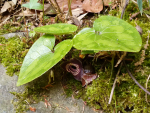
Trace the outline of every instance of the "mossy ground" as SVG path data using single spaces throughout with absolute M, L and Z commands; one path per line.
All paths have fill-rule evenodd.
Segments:
M 32 104 L 36 104 L 41 101 L 45 101 L 43 100 L 46 99 L 48 97 L 50 89 L 51 86 L 52 88 L 51 84 L 50 87 L 46 87 L 48 86 L 48 72 L 50 71 L 47 72 L 42 76 L 36 79 L 27 85 L 26 84 L 24 92 L 9 92 L 15 96 L 11 102 L 14 106 L 14 108 L 16 112 L 17 113 L 23 113 L 28 110 L 29 110 L 30 107 L 32 107 Z
M 22 37 L 20 40 L 20 38 L 16 36 L 16 37 L 9 38 L 8 40 L 3 37 L 0 37 L 0 62 L 5 66 L 7 71 L 6 73 L 11 76 L 13 76 L 13 74 L 14 74 L 18 75 L 24 58 L 26 54 L 31 46 L 35 41 L 37 38 L 38 37 L 30 38 Z
M 105 64 L 101 70 L 99 70 L 102 65 L 99 61 L 91 61 L 94 65 L 99 77 L 90 84 L 86 88 L 82 88 L 81 83 L 75 80 L 71 75 L 67 73 L 67 77 L 65 76 L 63 77 L 62 82 L 64 90 L 67 96 L 73 95 L 77 98 L 82 98 L 88 105 L 97 109 L 102 109 L 106 112 L 118 112 L 120 111 L 126 113 L 126 112 L 139 113 L 143 112 L 144 113 L 148 113 L 150 110 L 150 104 L 149 106 L 150 98 L 149 94 L 145 99 L 145 92 L 138 87 L 130 77 L 127 73 L 125 68 L 122 67 L 120 74 L 117 78 L 117 82 L 111 104 L 109 106 L 108 103 L 110 93 L 114 79 L 115 79 L 118 68 L 114 68 L 113 76 L 111 81 L 110 79 L 111 71 L 111 64 L 110 59 L 105 58 L 100 60 L 106 60 Z M 143 34 L 141 35 L 143 42 L 142 50 L 137 53 L 128 53 L 126 57 L 127 65 L 133 75 L 138 81 L 141 85 L 145 87 L 147 79 L 150 73 L 150 45 L 145 51 L 145 58 L 143 63 L 138 66 L 133 65 L 139 61 L 141 57 L 142 51 L 149 35 L 150 25 L 149 19 L 145 16 L 146 10 L 141 17 L 140 13 L 136 18 L 131 21 L 128 19 L 131 17 L 129 16 L 139 11 L 136 5 L 132 3 L 130 3 L 127 8 L 123 19 L 125 20 L 134 26 L 136 26 L 135 22 L 142 28 Z M 17 37 L 11 38 L 7 40 L 0 36 L 0 60 L 7 68 L 7 73 L 12 76 L 14 73 L 18 74 L 24 57 L 33 43 L 37 38 L 30 39 L 26 39 L 25 37 L 21 39 Z M 45 90 L 41 89 L 47 84 L 42 84 L 38 82 L 31 86 L 26 88 L 25 92 L 22 93 L 10 92 L 15 95 L 19 101 L 13 101 L 17 112 L 22 111 L 29 109 L 28 104 L 23 100 L 27 100 L 30 104 L 38 101 L 42 99 L 40 94 L 44 94 Z M 120 13 L 117 9 L 109 11 L 109 14 L 120 17 Z M 78 57 L 80 52 L 78 51 L 71 51 L 72 57 Z M 11 25 L 5 25 L 2 33 L 7 33 L 6 29 Z M 146 89 L 150 91 L 150 85 L 149 83 Z M 144 3 L 143 7 L 146 8 L 148 4 Z M 56 68 L 60 69 L 60 66 L 56 66 Z M 118 59 L 115 59 L 115 63 L 116 63 Z M 20 29 L 19 27 L 15 29 Z

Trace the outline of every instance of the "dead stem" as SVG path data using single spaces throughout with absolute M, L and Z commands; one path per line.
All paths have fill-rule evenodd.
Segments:
M 150 78 L 150 75 L 149 75 L 146 82 L 146 91 L 147 89 L 148 82 Z M 145 95 L 146 102 L 148 103 L 147 96 L 147 92 Z
M 123 62 L 127 71 L 129 75 L 136 84 L 144 91 L 148 94 L 150 95 L 150 92 L 148 91 L 140 84 L 138 82 L 133 76 L 129 70 L 124 60 Z
M 114 81 L 113 85 L 110 96 L 108 104 L 110 104 L 113 96 L 113 94 L 115 87 L 118 75 L 119 75 L 122 65 L 122 63 L 121 63 L 118 71 L 116 75 L 116 77 Z
M 56 0 L 53 0 L 54 2 L 53 4 L 52 0 L 50 0 L 49 0 L 51 4 L 53 7 L 54 8 L 55 8 L 58 18 L 63 22 L 65 22 L 65 19 L 63 13 L 60 8 Z
M 72 0 L 68 0 L 68 10 L 69 14 L 68 12 L 69 16 L 72 16 L 71 5 Z
M 126 2 L 121 14 L 121 20 L 123 17 L 123 15 L 127 6 L 129 2 L 129 0 L 126 0 Z
M 118 66 L 124 58 L 126 56 L 127 52 L 123 52 L 123 53 L 118 61 L 115 66 L 115 67 L 119 67 Z

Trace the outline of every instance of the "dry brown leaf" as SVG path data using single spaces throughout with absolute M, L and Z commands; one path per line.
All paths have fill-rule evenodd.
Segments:
M 83 21 L 82 18 L 83 18 L 88 14 L 86 13 L 83 14 L 77 17 L 72 16 L 70 17 L 71 21 L 70 19 L 67 23 L 72 24 L 73 23 L 78 26 L 81 26 Z
M 57 2 L 60 7 L 62 11 L 67 11 L 68 9 L 68 0 L 57 0 Z M 71 8 L 72 10 L 77 8 L 81 8 L 82 7 L 82 3 L 81 0 L 72 0 L 71 4 Z
M 0 27 L 4 24 L 10 19 L 10 15 L 6 16 L 3 16 L 2 22 L 0 23 Z
M 15 5 L 16 5 L 17 1 L 18 0 L 12 0 Z
M 45 4 L 44 7 L 45 14 L 56 14 L 56 10 L 53 8 L 51 4 Z
M 78 17 L 81 13 L 82 15 L 83 11 L 82 8 L 77 8 L 72 10 L 72 15 L 76 17 Z
M 5 12 L 9 9 L 14 7 L 12 6 L 16 6 L 15 5 L 13 1 L 8 1 L 10 2 L 5 2 L 1 10 L 1 13 Z
M 26 9 L 26 10 L 21 12 L 17 15 L 14 16 L 31 16 L 36 15 L 35 12 L 33 12 L 28 9 Z
M 84 0 L 82 7 L 83 9 L 89 12 L 98 13 L 103 10 L 103 1 L 101 0 Z
M 103 0 L 105 6 L 109 6 L 111 2 L 115 1 L 113 0 Z

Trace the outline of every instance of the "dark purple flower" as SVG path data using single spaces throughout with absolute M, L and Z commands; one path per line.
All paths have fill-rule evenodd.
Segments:
M 82 62 L 78 59 L 72 58 L 74 59 L 72 59 L 69 61 L 63 64 L 62 67 L 66 69 L 66 71 L 67 71 L 73 74 L 74 78 L 77 80 L 82 82 L 82 85 L 83 87 L 90 83 L 95 79 L 96 79 L 97 75 L 97 73 L 94 74 L 94 68 L 90 65 L 83 66 L 85 67 L 83 69 Z

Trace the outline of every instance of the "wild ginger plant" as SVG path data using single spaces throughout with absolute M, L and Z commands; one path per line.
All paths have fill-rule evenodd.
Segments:
M 140 35 L 136 29 L 131 25 L 125 21 L 113 16 L 102 16 L 100 17 L 94 21 L 93 28 L 85 28 L 78 32 L 73 38 L 74 39 L 68 39 L 61 42 L 54 47 L 55 43 L 55 36 L 53 35 L 59 35 L 68 34 L 72 33 L 77 30 L 77 27 L 73 25 L 60 23 L 58 24 L 47 25 L 45 26 L 35 28 L 34 31 L 44 33 L 46 33 L 36 41 L 30 49 L 26 56 L 24 60 L 20 71 L 19 78 L 17 84 L 17 86 L 19 86 L 29 82 L 40 76 L 59 62 L 70 50 L 73 47 L 79 50 L 83 50 L 104 51 L 117 51 L 132 52 L 136 52 L 140 51 L 142 43 L 142 40 Z

